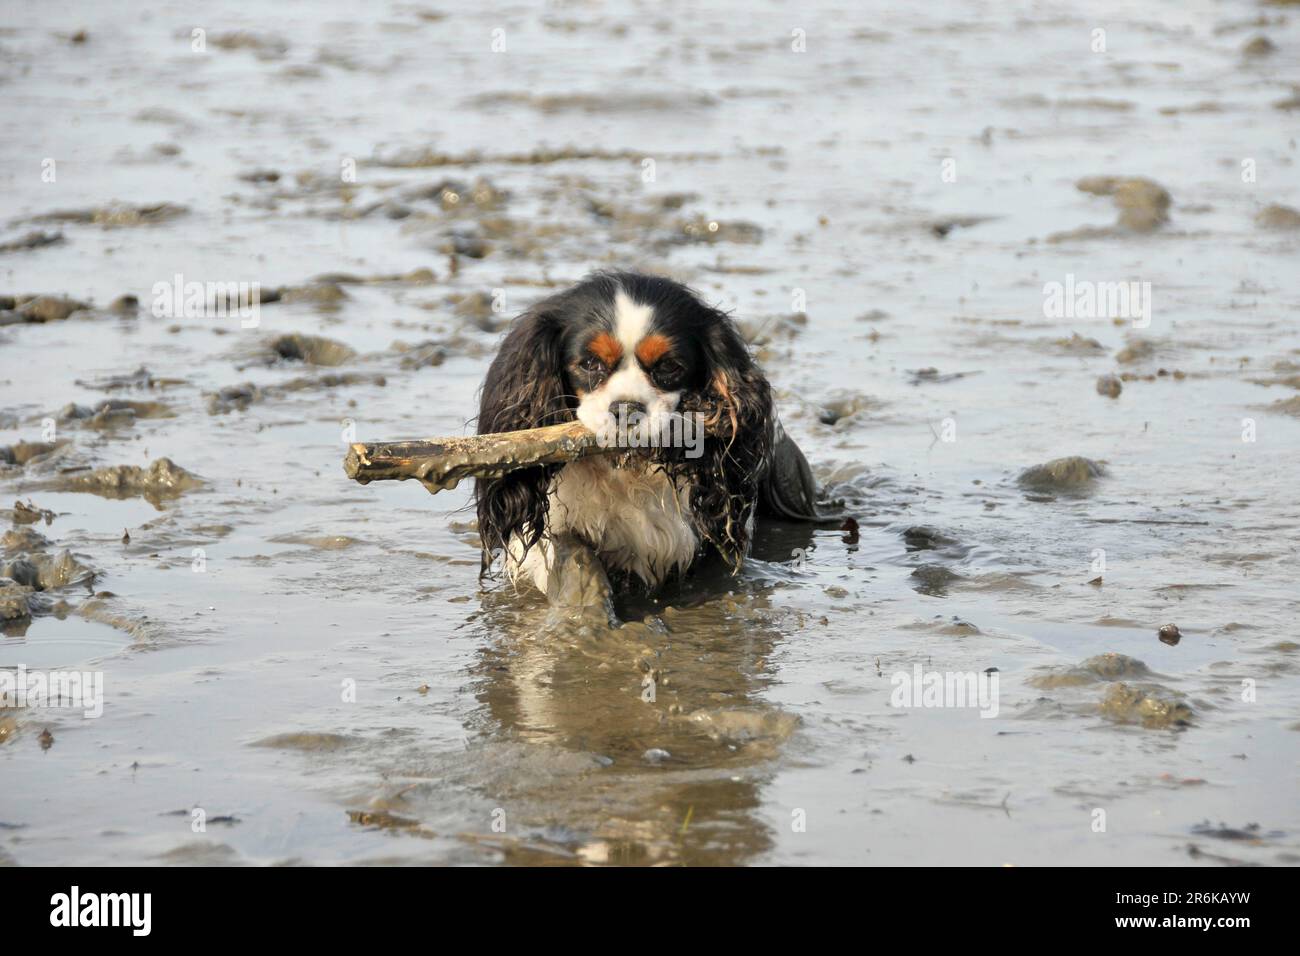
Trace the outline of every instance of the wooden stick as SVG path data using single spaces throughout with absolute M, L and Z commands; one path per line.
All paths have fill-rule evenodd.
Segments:
M 552 426 L 511 432 L 420 440 L 364 443 L 353 443 L 343 462 L 346 475 L 364 485 L 372 481 L 417 479 L 432 493 L 456 487 L 464 477 L 498 478 L 518 469 L 567 462 L 591 455 L 616 450 L 599 444 L 596 435 L 580 422 L 575 421 Z

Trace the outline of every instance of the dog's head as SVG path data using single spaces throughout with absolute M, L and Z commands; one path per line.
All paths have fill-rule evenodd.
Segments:
M 478 427 L 480 433 L 517 430 L 579 419 L 603 441 L 636 450 L 639 457 L 662 466 L 691 485 L 691 510 L 701 536 L 737 565 L 748 540 L 748 525 L 772 438 L 771 391 L 731 320 L 683 285 L 668 279 L 632 273 L 599 273 L 537 304 L 514 323 L 490 369 L 483 388 Z M 547 485 L 557 466 L 521 470 L 501 479 L 477 483 L 479 521 L 486 561 L 515 534 L 529 547 L 544 533 Z

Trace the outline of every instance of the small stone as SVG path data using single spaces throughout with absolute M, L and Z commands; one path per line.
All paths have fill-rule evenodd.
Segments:
M 1177 625 L 1171 623 L 1163 626 L 1159 629 L 1158 634 L 1159 639 L 1162 643 L 1172 646 L 1177 645 L 1181 639 L 1181 634 Z
M 1096 383 L 1096 393 L 1112 398 L 1116 398 L 1122 393 L 1122 384 L 1119 378 L 1113 375 L 1104 375 L 1099 377 Z

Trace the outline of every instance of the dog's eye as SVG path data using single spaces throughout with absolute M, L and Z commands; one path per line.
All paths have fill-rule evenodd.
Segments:
M 671 359 L 665 359 L 656 364 L 652 373 L 652 377 L 656 385 L 660 387 L 669 387 L 679 382 L 686 369 L 678 362 Z
M 606 368 L 601 360 L 593 356 L 588 356 L 579 363 L 579 367 L 584 371 L 593 374 L 605 374 Z

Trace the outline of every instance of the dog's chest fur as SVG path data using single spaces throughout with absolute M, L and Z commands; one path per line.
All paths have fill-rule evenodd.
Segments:
M 607 569 L 633 573 L 652 588 L 661 583 L 675 569 L 685 570 L 691 564 L 700 543 L 690 520 L 688 486 L 677 487 L 660 469 L 637 467 L 614 467 L 606 458 L 594 457 L 569 463 L 557 473 L 550 486 L 547 536 L 571 533 L 594 547 Z M 543 592 L 550 551 L 545 540 L 518 565 L 516 576 L 531 577 Z

